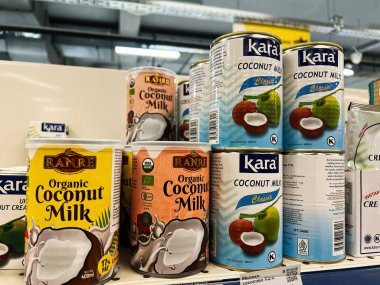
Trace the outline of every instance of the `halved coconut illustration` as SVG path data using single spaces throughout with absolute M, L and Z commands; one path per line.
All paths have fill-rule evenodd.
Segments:
M 267 130 L 268 126 L 268 121 L 267 117 L 263 114 L 259 113 L 248 113 L 244 115 L 244 117 L 243 126 L 247 132 L 254 134 L 261 134 L 265 132 Z
M 46 228 L 41 231 L 38 237 L 34 247 L 29 249 L 25 258 L 25 272 L 26 283 L 30 285 L 47 284 L 51 285 L 70 284 L 77 282 L 80 284 L 95 284 L 101 279 L 97 269 L 99 260 L 103 257 L 102 247 L 99 241 L 94 235 L 79 228 L 66 228 L 60 229 Z
M 300 120 L 300 124 L 299 129 L 302 134 L 307 137 L 317 137 L 321 135 L 323 133 L 324 129 L 324 125 L 322 120 L 318 118 L 314 117 L 307 117 L 309 118 L 304 118 Z
M 10 250 L 8 246 L 2 243 L 0 243 L 0 264 L 3 263 L 4 263 L 8 260 L 9 256 Z
M 265 241 L 264 237 L 261 233 L 255 232 L 243 232 L 240 237 L 241 240 L 240 245 L 244 252 L 251 254 L 257 254 L 263 251 L 265 245 Z
M 154 268 L 157 273 L 162 274 L 177 274 L 186 271 L 194 271 L 202 268 L 204 264 L 207 260 L 205 255 L 208 238 L 207 226 L 202 220 L 195 218 L 191 218 L 186 220 L 178 220 L 178 219 L 170 221 L 166 226 L 161 236 L 167 236 L 164 246 L 166 247 L 166 251 L 160 251 Z
M 170 139 L 172 129 L 170 123 L 166 117 L 161 114 L 157 113 L 144 113 L 140 118 L 139 123 L 134 126 L 135 130 L 135 134 L 133 140 L 134 141 L 147 141 L 168 140 Z

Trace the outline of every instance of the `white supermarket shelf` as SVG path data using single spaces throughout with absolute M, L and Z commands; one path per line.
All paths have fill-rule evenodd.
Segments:
M 230 270 L 211 263 L 209 265 L 205 271 L 195 275 L 183 278 L 171 279 L 166 279 L 149 277 L 145 277 L 133 271 L 129 265 L 129 256 L 125 249 L 122 249 L 121 254 L 121 259 L 119 263 L 120 268 L 115 278 L 107 284 L 112 285 L 124 285 L 155 284 L 153 285 L 168 284 L 205 283 L 211 283 L 220 282 L 224 280 L 238 279 L 244 272 Z M 314 263 L 306 264 L 304 262 L 300 262 L 284 259 L 284 265 L 288 265 L 301 264 L 301 273 L 307 273 L 329 271 L 344 270 L 374 267 L 380 267 L 380 256 L 356 258 L 349 256 L 343 261 L 338 263 L 326 264 L 318 264 Z M 20 285 L 24 284 L 23 270 L 2 270 L 0 273 L 0 284 L 9 285 Z

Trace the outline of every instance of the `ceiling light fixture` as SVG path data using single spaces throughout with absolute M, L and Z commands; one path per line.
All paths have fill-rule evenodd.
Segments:
M 209 49 L 202 49 L 187 47 L 172 46 L 164 45 L 149 45 L 149 47 L 150 49 L 165 50 L 175 51 L 187 53 L 200 54 L 209 54 Z
M 343 72 L 344 76 L 353 76 L 355 72 L 354 73 L 353 66 L 351 64 L 347 64 L 344 66 L 344 70 Z
M 350 58 L 353 64 L 359 64 L 362 60 L 362 56 L 363 56 L 362 52 L 358 51 L 355 47 L 353 47 L 354 51 L 355 52 L 351 53 Z
M 131 55 L 136 56 L 151 57 L 160 58 L 171 59 L 175 60 L 180 58 L 181 54 L 179 51 L 166 50 L 162 50 L 146 48 L 124 47 L 126 46 L 116 46 L 115 48 L 115 52 L 120 55 Z

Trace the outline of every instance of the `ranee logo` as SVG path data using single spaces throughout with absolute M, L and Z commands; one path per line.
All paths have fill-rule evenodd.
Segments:
M 208 157 L 199 155 L 196 151 L 192 151 L 191 153 L 185 156 L 174 156 L 173 159 L 173 167 L 176 168 L 183 168 L 190 171 L 197 171 L 202 168 L 206 168 L 207 167 L 207 163 Z
M 311 66 L 315 65 L 334 66 L 338 67 L 338 50 L 334 49 L 324 48 L 312 48 L 308 49 L 298 50 L 298 66 Z
M 96 169 L 96 156 L 85 156 L 80 154 L 73 151 L 70 148 L 65 150 L 65 152 L 55 155 L 56 156 L 48 155 L 44 156 L 44 169 L 53 169 L 61 173 L 75 173 L 80 172 L 86 169 Z
M 279 173 L 279 156 L 275 154 L 240 154 L 239 162 L 239 172 L 242 173 Z
M 159 73 L 154 74 L 156 75 L 146 76 L 145 77 L 145 83 L 150 83 L 160 85 L 166 85 L 170 86 L 170 79 L 160 75 Z

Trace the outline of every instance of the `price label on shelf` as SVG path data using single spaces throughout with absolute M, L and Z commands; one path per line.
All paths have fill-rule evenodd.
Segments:
M 291 265 L 293 266 L 280 267 L 272 269 L 265 270 L 252 272 L 241 275 L 240 280 L 240 285 L 303 285 L 300 271 L 300 265 Z

